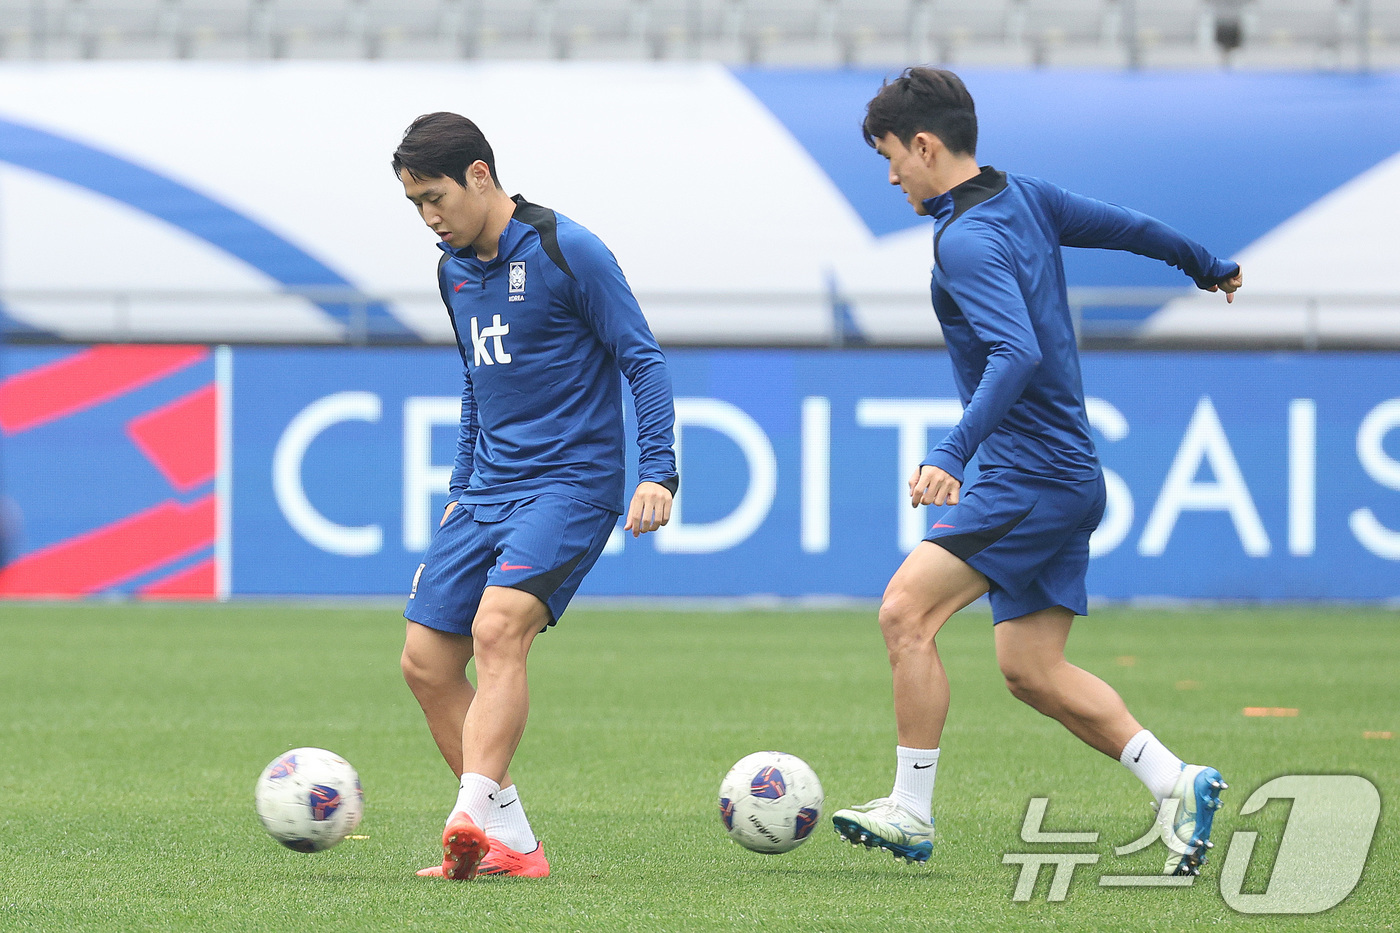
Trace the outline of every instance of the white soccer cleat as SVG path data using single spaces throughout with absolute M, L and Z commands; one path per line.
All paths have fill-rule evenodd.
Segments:
M 1219 793 L 1228 786 L 1214 767 L 1184 764 L 1171 794 L 1159 805 L 1157 822 L 1164 840 L 1172 854 L 1166 862 L 1164 873 L 1172 875 L 1198 875 L 1208 850 L 1214 847 L 1210 840 L 1214 814 L 1222 805 Z
M 882 848 L 890 851 L 895 859 L 903 859 L 909 863 L 924 863 L 931 855 L 935 830 L 933 821 L 926 822 L 889 798 L 879 798 L 862 805 L 837 811 L 832 818 L 836 833 L 853 845 L 863 845 L 869 848 Z

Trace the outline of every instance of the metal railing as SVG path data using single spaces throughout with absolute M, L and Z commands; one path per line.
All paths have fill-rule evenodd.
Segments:
M 267 291 L 19 289 L 0 292 L 7 341 L 29 343 L 156 342 L 324 344 L 328 345 L 451 344 L 455 338 L 437 292 L 372 292 L 351 288 L 309 287 Z M 1400 349 L 1400 294 L 1292 293 L 1241 291 L 1233 304 L 1191 288 L 1077 288 L 1069 290 L 1069 302 L 1082 347 L 1183 348 Z M 660 342 L 674 346 L 938 346 L 941 338 L 926 290 L 881 292 L 781 291 L 638 291 L 638 298 Z

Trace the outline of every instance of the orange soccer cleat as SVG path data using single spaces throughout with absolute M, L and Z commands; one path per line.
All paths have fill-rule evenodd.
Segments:
M 480 876 L 543 878 L 549 876 L 550 868 L 543 852 L 542 843 L 529 853 L 523 854 L 507 847 L 498 841 L 493 841 L 489 852 L 478 864 L 476 874 Z M 439 878 L 445 877 L 444 866 L 435 865 L 415 872 L 418 876 Z
M 538 843 L 534 849 L 528 853 L 521 853 L 506 846 L 498 841 L 492 841 L 490 852 L 481 861 L 478 867 L 478 874 L 484 876 L 543 878 L 549 875 L 550 867 L 543 851 L 543 843 Z
M 453 880 L 471 880 L 478 872 L 479 865 L 491 849 L 491 843 L 481 828 L 465 813 L 460 811 L 452 814 L 442 836 L 443 860 L 441 865 L 419 871 L 418 875 L 443 877 Z

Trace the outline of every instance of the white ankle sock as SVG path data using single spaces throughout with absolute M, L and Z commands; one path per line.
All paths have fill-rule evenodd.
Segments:
M 534 850 L 538 843 L 527 818 L 516 787 L 513 783 L 497 792 L 491 797 L 491 806 L 482 827 L 490 839 L 501 842 L 509 848 L 521 853 L 528 853 Z
M 1119 759 L 1149 790 L 1159 803 L 1171 794 L 1184 763 L 1170 751 L 1149 731 L 1144 729 L 1133 736 L 1124 747 Z
M 931 820 L 931 804 L 940 749 L 919 749 L 897 746 L 897 761 L 896 776 L 891 797 L 894 801 L 927 822 Z
M 486 817 L 492 805 L 491 796 L 500 790 L 498 783 L 480 774 L 468 772 L 461 776 L 459 793 L 452 813 L 464 812 L 480 827 L 485 828 Z

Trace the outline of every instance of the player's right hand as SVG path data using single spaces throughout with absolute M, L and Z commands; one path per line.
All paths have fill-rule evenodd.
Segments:
M 959 502 L 960 482 L 949 474 L 936 466 L 924 465 L 915 470 L 909 481 L 911 500 L 911 507 L 916 508 L 920 505 L 955 505 Z
M 448 503 L 441 520 L 440 521 L 440 527 L 445 523 L 449 515 L 458 504 L 455 500 Z

